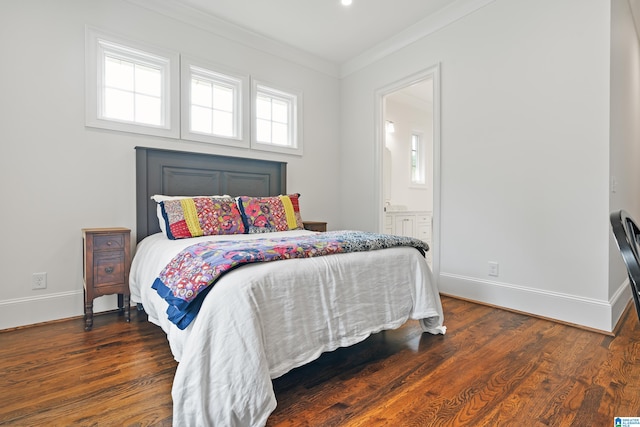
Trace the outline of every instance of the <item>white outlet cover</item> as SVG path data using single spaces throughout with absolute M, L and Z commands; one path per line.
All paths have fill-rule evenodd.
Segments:
M 499 266 L 497 262 L 489 262 L 488 265 L 488 274 L 491 276 L 497 277 L 499 274 Z

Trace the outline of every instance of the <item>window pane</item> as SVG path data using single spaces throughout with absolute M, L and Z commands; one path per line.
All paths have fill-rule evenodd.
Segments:
M 135 88 L 136 92 L 157 97 L 160 97 L 162 92 L 162 85 L 161 70 L 141 65 L 136 65 L 135 70 Z
M 215 110 L 213 112 L 213 133 L 217 135 L 226 136 L 234 136 L 233 127 L 233 114 L 228 112 L 224 112 Z
M 272 143 L 279 145 L 285 145 L 283 146 L 289 145 L 288 134 L 288 127 L 286 124 L 276 123 L 275 122 L 272 124 L 273 128 Z
M 162 121 L 161 98 L 143 95 L 136 95 L 135 104 L 135 122 L 140 123 L 162 126 Z
M 212 83 L 205 81 L 196 79 L 192 79 L 191 88 L 191 104 L 204 106 L 207 107 L 212 107 Z
M 105 65 L 104 82 L 105 86 L 115 88 L 132 91 L 134 87 L 134 67 L 133 63 L 120 60 L 120 59 L 107 56 L 105 58 Z
M 271 120 L 271 98 L 266 97 L 262 96 L 258 96 L 256 102 L 256 114 L 257 118 Z
M 226 87 L 215 85 L 213 91 L 213 107 L 219 110 L 223 110 L 229 112 L 233 111 L 233 89 Z
M 258 141 L 262 142 L 271 143 L 271 122 L 267 120 L 258 119 L 257 121 L 256 138 Z
M 425 182 L 424 176 L 425 176 L 424 166 L 423 151 L 422 140 L 420 135 L 413 134 L 411 141 L 411 179 L 413 183 L 418 184 L 424 184 Z
M 210 109 L 196 106 L 191 106 L 191 131 L 212 134 L 212 115 Z
M 284 123 L 288 123 L 288 110 L 289 104 L 285 101 L 274 99 L 273 102 L 273 115 L 272 120 L 277 122 Z
M 134 100 L 132 93 L 116 89 L 112 89 L 106 88 L 104 94 L 104 117 L 119 120 L 134 121 L 134 114 L 133 110 Z

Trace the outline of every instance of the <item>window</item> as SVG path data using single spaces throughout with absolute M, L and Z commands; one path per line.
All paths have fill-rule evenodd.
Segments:
M 411 163 L 411 183 L 415 185 L 425 185 L 425 151 L 422 136 L 415 133 L 411 135 L 411 151 L 410 155 Z
M 91 28 L 86 26 L 85 61 L 85 78 L 86 92 L 85 119 L 86 126 L 158 136 L 298 155 L 302 155 L 302 93 L 253 80 L 249 88 L 249 76 L 229 70 L 224 67 L 192 59 L 173 52 L 129 40 Z
M 178 137 L 177 85 L 178 77 L 178 54 L 162 52 L 156 49 L 146 47 L 89 29 L 87 29 L 86 87 L 86 124 L 89 126 L 162 136 Z
M 192 140 L 237 146 L 248 147 L 248 142 L 243 142 L 243 135 L 248 135 L 248 129 L 243 128 L 244 105 L 248 104 L 244 100 L 243 88 L 247 86 L 248 77 L 225 71 L 220 71 L 222 67 L 206 64 L 186 58 L 182 58 L 182 93 L 183 97 L 182 110 L 182 138 Z
M 254 117 L 252 121 L 255 127 L 252 137 L 251 148 L 302 155 L 301 124 L 301 94 L 296 94 L 263 84 L 257 81 L 253 81 L 253 109 Z

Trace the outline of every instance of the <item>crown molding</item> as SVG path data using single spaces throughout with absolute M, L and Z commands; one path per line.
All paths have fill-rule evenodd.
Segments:
M 171 0 L 123 0 L 129 3 L 145 9 L 174 19 L 250 48 L 265 52 L 280 58 L 328 75 L 332 77 L 339 77 L 339 64 L 328 61 L 284 43 L 279 42 L 210 14 L 205 13 L 190 6 Z
M 129 3 L 150 11 L 175 19 L 226 39 L 254 49 L 262 51 L 291 62 L 336 78 L 343 78 L 380 60 L 409 45 L 494 2 L 496 0 L 458 0 L 434 14 L 429 16 L 388 39 L 340 65 L 313 55 L 305 51 L 267 37 L 237 25 L 174 0 L 123 0 Z
M 448 6 L 416 23 L 397 34 L 348 61 L 342 64 L 340 68 L 340 78 L 344 78 L 353 73 L 368 66 L 421 39 L 428 36 L 462 18 L 494 2 L 496 0 L 458 0 Z

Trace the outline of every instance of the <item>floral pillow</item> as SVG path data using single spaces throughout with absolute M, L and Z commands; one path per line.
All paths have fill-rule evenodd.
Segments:
M 203 236 L 214 235 L 244 234 L 246 229 L 239 209 L 235 199 L 228 197 L 193 197 L 169 200 L 165 200 L 159 203 L 165 223 L 167 237 L 171 240 Z
M 256 197 L 240 196 L 238 203 L 243 212 L 246 227 L 249 233 L 259 233 L 303 229 L 303 225 L 300 213 L 299 204 L 299 194 L 291 194 L 272 197 Z

